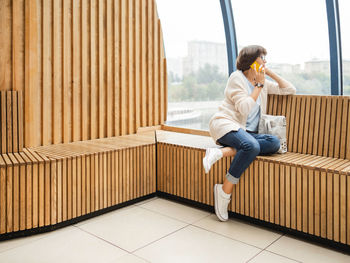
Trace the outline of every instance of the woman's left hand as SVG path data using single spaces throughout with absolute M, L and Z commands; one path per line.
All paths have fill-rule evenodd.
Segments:
M 255 71 L 255 82 L 257 83 L 264 84 L 265 80 L 265 70 L 267 70 L 263 67 L 257 71 Z

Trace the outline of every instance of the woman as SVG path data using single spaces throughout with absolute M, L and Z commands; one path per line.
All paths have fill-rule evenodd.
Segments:
M 243 48 L 238 55 L 236 63 L 237 70 L 230 75 L 224 93 L 225 97 L 218 111 L 211 119 L 209 125 L 211 135 L 217 144 L 224 146 L 223 148 L 211 148 L 207 149 L 203 162 L 204 167 L 207 173 L 213 164 L 223 157 L 235 155 L 233 160 L 227 173 L 223 184 L 216 184 L 214 187 L 215 211 L 218 218 L 222 221 L 228 221 L 228 205 L 231 199 L 231 193 L 233 189 L 233 185 L 238 183 L 241 175 L 254 160 L 256 156 L 260 154 L 265 155 L 277 152 L 280 147 L 280 143 L 278 138 L 272 135 L 264 134 L 257 134 L 260 115 L 266 113 L 267 94 L 295 94 L 296 90 L 292 84 L 265 67 L 266 62 L 265 57 L 267 53 L 264 47 L 256 45 L 251 45 Z M 274 82 L 265 79 L 265 75 L 269 76 Z

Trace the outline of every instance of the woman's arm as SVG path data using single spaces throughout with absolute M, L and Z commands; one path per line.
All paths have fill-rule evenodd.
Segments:
M 294 94 L 296 93 L 296 89 L 293 84 L 281 77 L 277 74 L 267 68 L 265 68 L 265 73 L 275 81 L 279 85 L 272 85 L 268 91 L 269 94 Z

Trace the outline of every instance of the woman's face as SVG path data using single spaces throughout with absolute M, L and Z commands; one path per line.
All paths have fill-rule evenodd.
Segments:
M 265 66 L 266 60 L 265 55 L 261 55 L 255 60 L 261 65 L 263 65 L 264 68 Z

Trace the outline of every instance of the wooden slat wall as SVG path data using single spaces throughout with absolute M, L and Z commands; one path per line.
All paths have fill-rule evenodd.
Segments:
M 287 143 L 288 151 L 293 152 L 345 159 L 350 159 L 350 125 L 349 116 L 350 118 L 349 96 L 319 96 L 297 95 L 293 96 L 273 95 L 269 95 L 267 110 L 267 114 L 278 115 L 282 115 L 286 116 L 287 122 Z
M 60 149 L 26 149 L 22 152 L 13 154 L 0 154 L 0 234 L 13 232 L 45 226 L 52 225 L 140 197 L 156 192 L 156 178 L 155 167 L 156 163 L 155 150 L 156 145 L 148 141 L 135 143 L 132 139 L 125 138 L 106 141 L 95 141 L 91 143 L 66 147 L 66 153 Z
M 36 0 L 32 1 L 16 0 L 2 0 L 0 4 L 0 90 L 9 91 L 24 91 L 24 146 L 29 147 L 108 137 L 135 133 L 139 127 L 159 125 L 165 123 L 167 90 L 166 73 L 166 66 L 160 22 L 157 15 L 155 0 Z
M 350 215 L 348 211 L 350 196 L 350 171 L 349 161 L 332 159 L 327 163 L 324 158 L 313 158 L 307 163 L 304 159 L 304 166 L 299 164 L 305 155 L 284 156 L 286 161 L 290 160 L 288 165 L 281 160 L 277 161 L 268 160 L 272 157 L 258 157 L 241 177 L 240 182 L 233 188 L 232 199 L 229 210 L 233 212 L 269 222 L 345 244 L 350 245 Z M 157 159 L 158 167 L 157 190 L 163 192 L 213 206 L 213 188 L 215 183 L 222 183 L 233 157 L 223 158 L 214 165 L 208 174 L 205 174 L 201 159 L 205 156 L 205 149 L 184 146 L 162 142 L 158 142 Z M 296 158 L 301 159 L 295 163 Z
M 23 112 L 22 91 L 0 91 L 0 120 L 1 124 L 0 135 L 0 153 L 12 153 L 22 151 L 23 147 Z

